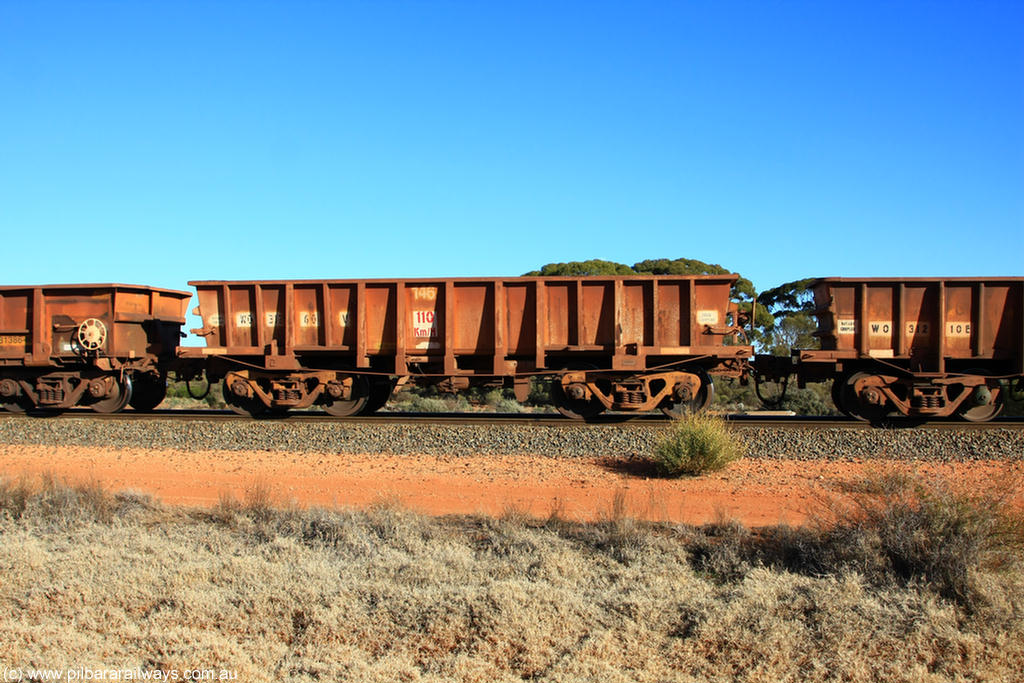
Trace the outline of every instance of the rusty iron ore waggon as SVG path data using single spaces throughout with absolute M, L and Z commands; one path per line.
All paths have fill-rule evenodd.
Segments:
M 165 398 L 167 370 L 173 365 L 191 293 L 115 283 L 13 287 L 0 287 L 0 406 L 13 413 L 31 409 L 62 409 L 84 404 L 99 412 L 117 412 L 129 404 L 140 410 L 151 410 Z
M 820 349 L 794 349 L 791 357 L 755 356 L 744 327 L 750 319 L 729 296 L 737 275 L 630 276 L 337 280 L 196 281 L 202 346 L 179 345 L 191 293 L 143 286 L 113 284 L 0 287 L 0 407 L 9 411 L 59 410 L 83 404 L 97 411 L 151 410 L 164 399 L 168 376 L 222 383 L 225 401 L 239 414 L 260 415 L 318 406 L 334 416 L 364 415 L 384 406 L 395 387 L 409 382 L 453 392 L 475 386 L 510 388 L 524 401 L 534 378 L 550 381 L 552 402 L 566 417 L 590 418 L 604 411 L 661 411 L 673 417 L 707 408 L 714 396 L 714 377 L 769 379 L 832 383 L 833 403 L 846 414 L 878 424 L 897 416 L 919 420 L 954 416 L 983 423 L 999 414 L 1011 389 L 1024 391 L 1024 278 L 823 278 L 813 285 Z
M 192 331 L 206 340 L 206 347 L 181 349 L 183 359 L 201 359 L 209 381 L 221 381 L 226 402 L 240 413 L 278 412 L 318 405 L 334 416 L 369 413 L 383 406 L 397 383 L 413 382 L 455 391 L 472 386 L 501 386 L 513 389 L 520 400 L 527 398 L 530 377 L 552 377 L 552 398 L 560 413 L 583 419 L 607 410 L 644 411 L 658 409 L 672 416 L 706 407 L 713 398 L 713 375 L 740 377 L 751 354 L 730 291 L 738 276 L 653 276 L 281 281 L 195 281 L 203 327 Z
M 793 351 L 793 366 L 802 387 L 806 382 L 832 381 L 832 397 L 837 408 L 849 415 L 874 423 L 893 415 L 922 419 L 958 416 L 968 421 L 985 422 L 1001 413 L 1007 393 L 1015 383 L 1018 391 L 1024 388 L 1024 278 L 824 278 L 815 282 L 813 290 L 821 349 Z

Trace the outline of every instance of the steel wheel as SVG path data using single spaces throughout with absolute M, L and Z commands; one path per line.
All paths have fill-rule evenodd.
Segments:
M 370 396 L 370 385 L 365 378 L 358 376 L 354 378 L 350 399 L 337 399 L 333 400 L 327 399 L 323 404 L 323 409 L 329 414 L 336 417 L 348 417 L 359 413 L 364 410 Z
M 873 373 L 865 372 L 857 372 L 848 376 L 843 383 L 841 395 L 842 409 L 847 415 L 856 419 L 874 424 L 883 420 L 889 412 L 884 406 L 865 405 L 857 394 L 855 385 L 863 378 L 871 377 Z
M 677 419 L 706 410 L 713 400 L 714 396 L 714 386 L 712 377 L 702 368 L 694 373 L 700 377 L 701 385 L 697 393 L 690 401 L 678 402 L 664 402 L 659 408 L 661 412 L 670 418 Z
M 562 387 L 560 378 L 556 378 L 552 381 L 550 392 L 551 399 L 559 413 L 570 419 L 585 420 L 597 416 L 605 410 L 605 406 L 595 398 L 585 399 L 574 399 L 566 395 Z M 587 363 L 574 363 L 562 370 L 595 370 L 597 366 Z
M 32 407 L 30 401 L 25 397 L 13 397 L 7 401 L 0 403 L 0 408 L 10 413 L 18 414 L 22 414 L 26 412 L 26 410 Z
M 149 412 L 156 408 L 165 399 L 167 389 L 166 378 L 163 376 L 146 373 L 135 375 L 132 393 L 129 403 L 134 410 L 142 412 Z
M 16 380 L 10 377 L 0 378 L 0 410 L 4 410 L 11 413 L 25 413 L 27 408 L 31 407 L 31 400 L 20 392 L 21 390 Z
M 368 399 L 361 411 L 360 414 L 365 415 L 371 414 L 384 407 L 390 398 L 393 390 L 393 384 L 390 378 L 379 377 L 369 380 L 370 389 Z
M 240 415 L 251 417 L 255 417 L 266 412 L 267 408 L 262 402 L 255 398 L 251 397 L 241 397 L 237 396 L 232 392 L 227 377 L 222 380 L 222 392 L 225 403 L 232 411 Z
M 832 381 L 831 390 L 831 395 L 832 401 L 838 412 L 848 417 L 852 417 L 851 412 L 845 407 L 844 392 L 848 376 L 842 375 L 837 377 Z
M 122 378 L 113 378 L 111 391 L 106 397 L 90 404 L 89 407 L 96 412 L 106 414 L 120 412 L 128 404 L 132 397 L 133 393 L 133 384 L 130 376 L 126 375 Z
M 1002 386 L 998 380 L 986 379 L 986 386 L 993 395 L 991 402 L 983 405 L 975 405 L 969 396 L 961 406 L 958 413 L 962 419 L 972 422 L 987 422 L 1001 413 L 1004 405 Z M 984 372 L 979 369 L 969 369 L 964 374 L 970 375 L 985 376 Z

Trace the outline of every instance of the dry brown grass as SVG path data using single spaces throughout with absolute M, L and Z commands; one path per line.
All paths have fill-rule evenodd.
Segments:
M 137 496 L 114 496 L 97 487 L 68 487 L 52 481 L 0 483 L 0 661 L 20 666 L 203 667 L 238 670 L 239 680 L 478 681 L 833 681 L 1011 681 L 1024 669 L 1024 597 L 1019 563 L 974 566 L 975 587 L 986 598 L 969 610 L 924 578 L 907 582 L 895 574 L 868 576 L 826 554 L 784 568 L 781 558 L 803 543 L 805 556 L 826 546 L 817 529 L 751 531 L 727 520 L 701 528 L 642 523 L 630 518 L 623 502 L 613 505 L 602 522 L 586 525 L 568 522 L 554 509 L 548 520 L 531 519 L 512 507 L 501 519 L 479 517 L 427 518 L 387 502 L 362 512 L 276 508 L 256 485 L 245 501 L 224 500 L 213 512 L 163 508 Z
M 881 572 L 904 582 L 925 581 L 945 597 L 974 610 L 987 599 L 977 580 L 985 572 L 997 572 L 1018 562 L 1024 550 L 1024 515 L 1013 503 L 1013 496 L 1022 489 L 1020 479 L 1007 473 L 985 484 L 969 486 L 942 478 L 922 478 L 907 469 L 888 469 L 875 472 L 857 481 L 845 483 L 846 496 L 819 509 L 816 524 L 825 537 L 839 537 L 846 546 L 856 545 L 869 550 L 863 555 L 880 567 Z

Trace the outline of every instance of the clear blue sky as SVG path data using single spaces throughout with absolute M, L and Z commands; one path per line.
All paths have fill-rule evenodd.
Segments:
M 0 0 L 0 223 L 4 284 L 115 281 L 184 288 L 188 279 L 312 278 L 518 275 L 549 262 L 601 258 L 630 264 L 646 258 L 696 258 L 737 270 L 763 289 L 809 275 L 1024 275 L 1024 2 L 256 2 L 53 2 Z

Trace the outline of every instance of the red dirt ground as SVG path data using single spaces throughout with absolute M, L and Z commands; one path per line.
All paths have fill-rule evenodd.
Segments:
M 545 517 L 555 511 L 569 519 L 592 520 L 610 517 L 618 502 L 624 513 L 642 519 L 703 523 L 729 517 L 749 526 L 802 522 L 820 500 L 844 482 L 895 467 L 974 486 L 1016 485 L 1015 500 L 1024 507 L 1024 462 L 902 463 L 891 461 L 808 461 L 747 459 L 733 464 L 726 471 L 701 477 L 670 480 L 654 478 L 638 463 L 594 460 L 562 460 L 537 456 L 482 456 L 464 457 L 355 455 L 254 451 L 184 451 L 0 445 L 0 476 L 10 479 L 49 473 L 69 482 L 97 481 L 111 491 L 131 490 L 148 493 L 171 505 L 211 506 L 227 493 L 240 500 L 255 488 L 268 489 L 274 502 L 324 506 L 359 507 L 382 502 L 398 502 L 408 508 L 430 514 L 483 513 L 497 515 L 512 511 Z

